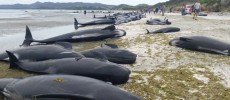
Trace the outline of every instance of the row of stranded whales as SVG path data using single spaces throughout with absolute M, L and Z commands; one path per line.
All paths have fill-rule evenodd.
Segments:
M 96 17 L 95 13 L 93 18 L 102 19 L 107 19 L 107 15 L 106 15 L 102 17 Z
M 74 26 L 76 30 L 80 27 L 83 27 L 93 25 L 97 25 L 110 24 L 115 24 L 116 21 L 115 20 L 107 19 L 102 19 L 94 21 L 83 23 L 79 23 L 75 17 L 74 20 Z
M 110 16 L 100 17 L 95 17 L 95 16 L 94 14 L 94 18 L 102 19 L 106 19 L 109 20 L 107 19 L 113 20 L 116 22 L 114 24 L 116 25 L 129 22 L 132 21 L 139 20 L 145 16 L 141 13 L 133 12 L 129 12 L 131 13 L 116 13 L 111 16 L 109 15 Z
M 17 48 L 10 50 L 13 54 L 14 53 L 19 60 L 28 61 L 41 61 L 53 59 L 72 58 L 79 57 L 83 57 L 83 56 L 91 58 L 99 58 L 100 60 L 100 55 L 95 55 L 94 51 L 95 52 L 98 52 L 103 55 L 111 62 L 122 64 L 131 64 L 135 62 L 136 60 L 137 55 L 127 50 L 121 49 L 115 44 L 109 44 L 107 43 L 101 44 L 101 47 L 98 47 L 91 49 L 78 52 L 76 52 L 72 50 L 72 46 L 70 43 L 62 42 L 58 42 L 54 44 L 49 44 L 35 45 Z M 2 52 L 1 54 L 0 52 L 0 61 L 8 62 L 9 61 L 8 56 L 6 52 Z
M 5 97 L 5 99 L 16 100 L 143 100 L 143 99 L 133 94 L 127 92 L 118 87 L 108 84 L 102 81 L 86 77 L 67 75 L 42 75 L 38 76 L 34 76 L 20 79 L 14 78 L 6 78 L 0 79 L 0 89 L 2 93 Z
M 172 23 L 169 21 L 167 20 L 169 19 L 163 20 L 155 18 L 157 19 L 152 19 L 152 18 L 148 20 L 147 19 L 146 24 L 151 25 L 170 25 Z
M 96 17 L 95 14 L 93 18 L 99 19 L 101 20 L 92 21 L 84 23 L 79 23 L 75 17 L 74 19 L 74 25 L 76 30 L 80 27 L 82 27 L 91 25 L 95 25 L 110 24 L 114 24 L 118 25 L 116 24 L 126 23 L 132 21 L 139 20 L 143 17 L 142 14 L 136 13 L 116 13 L 118 14 L 114 14 L 113 16 L 108 15 L 110 16 L 106 16 L 106 15 L 103 17 Z
M 114 25 L 103 28 L 99 28 L 91 29 L 87 30 L 77 31 L 72 32 L 57 36 L 42 40 L 37 40 L 33 39 L 31 32 L 28 26 L 26 26 L 26 32 L 25 39 L 22 45 L 25 46 L 29 45 L 33 42 L 45 43 L 49 43 L 62 42 L 74 42 L 91 41 L 97 41 L 106 39 L 111 38 L 121 37 L 126 35 L 126 31 L 125 31 L 121 29 L 116 29 Z
M 104 44 L 99 48 L 95 48 L 88 50 L 77 52 L 72 51 L 72 48 L 73 47 L 63 42 L 71 42 L 92 41 L 103 40 L 109 38 L 114 38 L 123 36 L 127 33 L 123 30 L 116 29 L 114 25 L 104 28 L 100 28 L 87 30 L 77 31 L 42 40 L 37 40 L 33 39 L 31 32 L 28 26 L 26 26 L 26 36 L 21 48 L 13 51 L 6 51 L 7 55 L 5 54 L 0 54 L 0 59 L 5 60 L 9 60 L 10 68 L 18 68 L 22 70 L 39 74 L 50 74 L 52 75 L 34 76 L 20 79 L 18 78 L 14 78 L 0 79 L 0 89 L 2 93 L 7 99 L 14 100 L 32 100 L 36 99 L 43 100 L 142 100 L 142 99 L 121 89 L 105 82 L 110 82 L 115 85 L 123 84 L 127 82 L 129 78 L 131 71 L 127 68 L 120 65 L 108 61 L 107 59 L 114 62 L 121 63 L 134 63 L 136 59 L 137 55 L 126 50 L 119 49 L 117 45 L 113 44 Z M 78 23 L 75 18 L 75 28 L 83 26 L 101 24 L 115 24 L 115 20 L 111 20 L 110 18 L 118 19 L 123 20 L 122 18 L 114 17 L 109 18 L 86 23 Z M 130 18 L 124 18 L 124 20 L 136 20 L 141 19 L 131 14 L 127 16 Z M 31 42 L 45 43 L 41 45 L 36 45 L 30 46 Z M 52 45 L 53 42 L 59 45 Z M 60 75 L 53 75 L 58 74 Z
M 18 68 L 29 72 L 41 74 L 60 74 L 77 75 L 89 77 L 105 81 L 106 82 L 110 82 L 115 85 L 122 84 L 127 82 L 129 78 L 130 70 L 120 65 L 113 63 L 109 62 L 105 57 L 101 57 L 101 59 L 99 60 L 92 58 L 79 57 L 75 58 L 71 58 L 57 59 L 42 61 L 22 61 L 18 60 L 16 56 L 12 53 L 8 51 L 6 51 L 9 57 L 10 63 L 10 68 Z
M 200 36 L 191 36 L 189 37 L 180 37 L 172 39 L 169 43 L 170 45 L 175 46 L 186 49 L 196 51 L 210 53 L 215 54 L 219 54 L 226 55 L 230 56 L 230 44 L 214 39 L 208 37 Z
M 180 28 L 176 27 L 168 27 L 164 28 L 153 31 L 152 32 L 147 29 L 145 30 L 147 30 L 147 34 L 151 34 L 162 33 L 177 32 L 180 31 Z
M 117 18 L 114 16 L 110 16 L 110 13 L 108 16 L 106 15 L 103 17 L 96 17 L 95 13 L 93 18 L 98 19 L 108 19 L 115 20 Z
M 127 50 L 121 49 L 119 49 L 117 45 L 113 44 L 102 44 L 101 47 L 97 47 L 92 49 L 86 50 L 79 52 L 82 54 L 86 57 L 92 58 L 96 58 L 99 57 L 92 52 L 98 52 L 105 55 L 110 62 L 112 62 L 120 64 L 133 64 L 136 60 L 137 55 Z

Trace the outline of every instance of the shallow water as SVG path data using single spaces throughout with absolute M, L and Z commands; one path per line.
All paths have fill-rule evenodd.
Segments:
M 84 15 L 81 13 L 73 13 L 72 14 L 73 10 L 0 10 L 0 27 L 1 25 L 0 29 L 0 43 L 1 49 L 0 47 L 0 52 L 9 49 L 16 47 L 17 47 L 22 44 L 23 41 L 25 37 L 25 26 L 28 25 L 30 29 L 34 39 L 39 40 L 44 39 L 63 34 L 75 31 L 73 23 L 74 22 L 73 18 L 78 18 L 76 19 L 80 22 L 86 22 L 94 20 L 98 20 L 97 19 L 93 19 L 93 14 L 91 13 Z M 100 26 L 92 26 L 79 28 L 77 31 L 87 29 L 98 27 L 104 27 L 107 25 L 104 25 Z M 104 16 L 105 14 L 98 13 L 95 15 L 100 16 Z M 23 15 L 23 17 L 21 16 L 19 15 Z
M 56 27 L 52 28 L 39 30 L 35 31 L 31 30 L 31 32 L 33 36 L 33 38 L 38 40 L 43 39 L 49 38 L 55 36 L 70 32 L 75 31 L 73 27 L 73 25 L 69 25 L 67 26 Z M 7 35 L 2 35 L 4 36 L 0 37 L 0 43 L 1 47 L 0 51 L 5 50 L 12 48 L 17 47 L 22 44 L 23 41 L 25 37 L 25 31 L 24 33 L 20 33 Z

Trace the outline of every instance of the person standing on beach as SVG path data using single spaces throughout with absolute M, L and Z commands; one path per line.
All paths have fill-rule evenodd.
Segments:
M 158 13 L 159 9 L 157 6 L 155 9 L 156 15 Z
M 84 15 L 86 15 L 86 10 L 84 10 Z
M 166 10 L 166 6 L 164 5 L 161 6 L 162 16 L 164 16 Z
M 196 1 L 194 5 L 194 10 L 195 14 L 193 15 L 193 19 L 197 20 L 197 17 L 201 9 L 201 4 L 197 1 L 199 0 L 194 0 Z
M 182 7 L 182 13 L 181 11 L 183 17 L 184 14 L 185 16 L 186 5 L 187 4 L 183 4 Z

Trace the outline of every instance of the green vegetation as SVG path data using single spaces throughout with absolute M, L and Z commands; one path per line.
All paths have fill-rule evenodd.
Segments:
M 101 45 L 99 44 L 107 42 L 110 43 L 115 43 L 121 48 L 133 48 L 138 55 L 136 63 L 131 65 L 125 65 L 130 68 L 131 68 L 132 72 L 130 79 L 127 84 L 119 85 L 126 90 L 135 94 L 147 100 L 153 100 L 157 99 L 168 100 L 188 99 L 197 100 L 203 100 L 207 99 L 214 100 L 228 100 L 230 97 L 230 88 L 227 88 L 220 84 L 222 80 L 219 76 L 215 75 L 209 68 L 215 66 L 213 67 L 217 67 L 222 64 L 225 65 L 230 66 L 230 62 L 228 57 L 220 55 L 214 55 L 205 53 L 195 52 L 190 51 L 176 48 L 168 45 L 168 41 L 175 36 L 170 34 L 141 34 L 131 38 L 109 39 L 105 41 L 89 42 L 77 43 L 73 43 L 73 49 L 76 51 L 81 51 L 86 49 L 90 49 Z M 1 70 L 0 77 L 8 77 L 27 76 L 34 75 L 20 70 L 7 68 L 9 65 L 5 63 L 0 63 L 0 68 Z M 62 79 L 56 79 L 57 82 L 62 82 Z M 224 62 L 222 63 L 216 63 L 218 62 Z M 135 70 L 140 69 L 142 70 Z
M 213 11 L 217 12 L 222 11 L 230 11 L 230 1 L 228 0 L 200 0 L 200 2 L 202 6 L 202 10 L 205 11 Z M 153 6 L 156 7 L 160 5 L 164 5 L 163 4 L 167 6 L 169 8 L 174 8 L 174 10 L 181 10 L 181 6 L 184 4 L 194 4 L 194 0 L 170 0 L 164 3 L 159 3 Z
M 215 76 L 211 72 L 207 71 L 199 72 L 201 71 L 192 70 L 188 70 L 188 67 L 194 67 L 197 65 L 192 64 L 188 65 L 182 65 L 175 69 L 158 69 L 154 71 L 138 71 L 132 72 L 135 74 L 130 78 L 130 82 L 124 85 L 121 86 L 138 95 L 143 97 L 146 100 L 152 100 L 158 98 L 160 98 L 164 100 L 188 99 L 197 99 L 195 100 L 202 99 L 225 100 L 227 100 L 230 96 L 230 89 L 225 89 L 221 84 L 217 82 L 217 81 L 221 80 L 217 77 Z M 209 80 L 207 82 L 199 80 L 193 76 L 198 75 L 205 77 Z

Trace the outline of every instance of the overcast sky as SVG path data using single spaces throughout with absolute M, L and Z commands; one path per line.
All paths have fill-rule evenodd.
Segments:
M 111 4 L 115 5 L 124 4 L 135 5 L 139 4 L 143 4 L 143 3 L 151 5 L 161 2 L 170 1 L 168 0 L 0 0 L 0 5 L 5 4 L 17 4 L 15 3 L 28 4 L 33 3 L 37 1 L 44 2 L 82 2 L 93 3 L 98 2 L 96 3 Z

